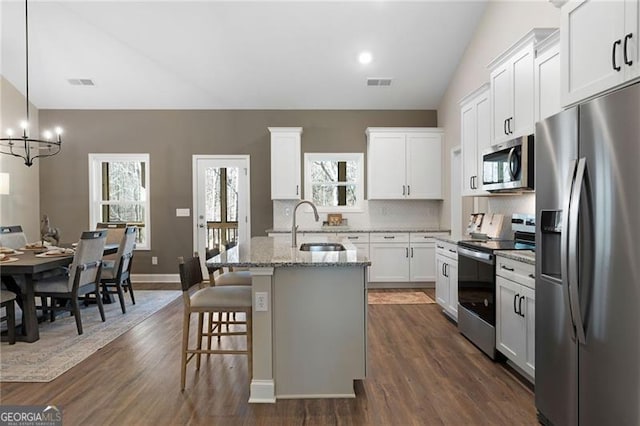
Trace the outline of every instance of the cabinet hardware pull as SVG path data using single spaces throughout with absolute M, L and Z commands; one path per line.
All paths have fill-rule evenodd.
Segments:
M 436 244 L 437 248 L 442 249 L 446 248 L 443 246 L 437 245 Z
M 394 236 L 384 236 L 384 239 L 393 239 L 396 237 Z
M 415 257 L 414 256 L 414 249 L 412 246 L 411 251 L 411 258 Z
M 407 185 L 407 196 L 411 195 L 410 194 L 410 185 Z
M 613 43 L 612 52 L 612 66 L 615 71 L 619 72 L 621 71 L 621 67 L 617 65 L 616 60 L 616 54 L 617 46 L 621 44 L 621 40 L 617 40 Z
M 625 36 L 624 41 L 624 61 L 626 65 L 631 66 L 633 63 L 633 61 L 628 59 L 628 40 L 629 40 L 633 37 L 633 33 L 630 33 Z
M 449 249 L 449 252 L 456 253 L 457 253 L 457 250 Z
M 507 123 L 508 119 L 505 119 L 503 125 L 503 130 L 506 136 L 507 135 L 508 135 L 507 127 Z
M 513 272 L 514 270 L 514 268 L 512 268 L 502 265 L 501 268 L 506 270 L 509 271 Z
M 513 117 L 511 117 L 507 120 L 508 126 L 508 130 L 509 134 L 513 134 L 513 130 L 511 129 L 511 125 L 513 121 Z
M 296 185 L 296 195 L 299 195 L 299 185 Z
M 476 184 L 476 177 L 478 177 L 474 175 L 472 178 L 472 189 L 477 189 Z
M 522 318 L 525 318 L 525 316 L 522 312 L 522 302 L 525 298 L 525 296 L 520 296 L 519 302 L 518 306 L 519 314 Z
M 406 254 L 406 258 L 410 257 L 409 256 L 409 249 L 407 248 L 405 248 Z
M 449 272 L 448 274 L 449 266 L 449 265 L 445 263 L 445 276 L 448 277 L 449 277 Z
M 517 309 L 517 301 L 519 297 L 519 294 L 515 294 L 514 296 L 513 303 L 514 313 L 518 315 L 519 315 L 519 313 Z
M 404 186 L 403 184 L 402 189 L 403 187 L 402 191 L 402 195 L 405 196 L 406 194 L 405 184 Z
M 356 240 L 360 238 L 357 236 L 348 236 L 350 237 L 346 237 L 351 240 Z
M 441 271 L 443 276 L 446 277 L 446 274 L 445 269 L 446 263 L 443 263 L 442 266 Z
M 533 274 L 529 274 L 528 277 L 532 279 L 535 279 L 535 275 Z
M 471 176 L 470 179 L 470 189 L 473 189 L 473 176 Z

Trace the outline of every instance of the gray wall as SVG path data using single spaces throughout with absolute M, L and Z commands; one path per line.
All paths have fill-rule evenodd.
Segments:
M 302 152 L 366 152 L 365 128 L 372 126 L 418 127 L 436 127 L 437 115 L 434 110 L 402 111 L 383 111 L 253 110 L 214 110 L 192 111 L 157 110 L 132 111 L 126 110 L 40 110 L 40 123 L 45 127 L 50 123 L 60 123 L 65 129 L 63 151 L 55 158 L 42 161 L 40 165 L 40 198 L 41 212 L 48 214 L 54 225 L 60 228 L 66 240 L 73 240 L 89 225 L 88 174 L 88 153 L 150 153 L 151 203 L 151 251 L 136 253 L 133 273 L 177 273 L 176 257 L 192 252 L 192 218 L 175 218 L 175 208 L 192 207 L 192 154 L 249 154 L 251 158 L 251 227 L 253 235 L 265 235 L 264 231 L 272 226 L 272 203 L 270 197 L 270 137 L 267 126 L 303 126 Z M 152 267 L 150 257 L 158 256 L 159 264 Z

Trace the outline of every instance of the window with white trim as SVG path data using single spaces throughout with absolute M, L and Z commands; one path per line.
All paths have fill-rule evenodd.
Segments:
M 136 250 L 150 250 L 150 220 L 149 175 L 149 154 L 89 154 L 90 223 L 91 229 L 95 229 L 98 223 L 125 223 L 130 226 L 137 226 Z
M 342 212 L 347 211 L 361 211 L 363 207 L 364 192 L 363 173 L 363 153 L 305 153 L 305 198 L 312 201 L 322 211 Z

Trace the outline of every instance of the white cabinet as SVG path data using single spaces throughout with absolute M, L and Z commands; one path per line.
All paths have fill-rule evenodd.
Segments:
M 368 162 L 368 199 L 442 199 L 442 166 L 443 130 L 436 128 L 368 128 L 366 132 L 368 140 L 368 148 L 367 152 Z
M 271 199 L 301 199 L 301 141 L 302 127 L 268 127 L 271 134 Z
M 410 281 L 415 282 L 432 282 L 436 280 L 435 265 L 435 239 L 430 234 L 416 233 L 410 233 L 409 260 Z
M 501 352 L 533 380 L 535 376 L 535 294 L 534 265 L 524 263 L 502 257 L 498 255 L 496 259 L 496 349 Z
M 550 35 L 555 30 L 549 29 L 533 29 L 513 46 L 489 64 L 492 106 L 491 111 L 491 119 L 492 145 L 534 132 L 534 64 L 536 44 Z
M 558 30 L 538 45 L 536 57 L 534 62 L 535 70 L 535 122 L 540 121 L 561 111 L 560 86 L 560 33 Z
M 458 289 L 458 271 L 457 248 L 456 244 L 440 241 L 436 241 L 436 256 L 435 260 L 436 274 L 436 301 L 443 309 L 445 313 L 457 321 Z
M 482 191 L 482 152 L 491 145 L 489 84 L 485 84 L 467 96 L 460 102 L 461 110 L 461 135 L 462 157 L 462 196 L 479 196 L 486 195 L 487 191 Z
M 601 1 L 569 1 L 561 8 L 561 75 L 562 104 L 566 106 L 574 104 L 634 79 L 640 75 L 640 13 L 639 0 Z

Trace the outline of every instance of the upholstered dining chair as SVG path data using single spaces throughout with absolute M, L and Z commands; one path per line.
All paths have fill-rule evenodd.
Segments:
M 0 246 L 9 248 L 14 249 L 19 249 L 25 247 L 28 242 L 25 233 L 20 225 L 15 225 L 11 226 L 0 226 Z
M 122 313 L 126 313 L 124 298 L 123 289 L 129 292 L 131 297 L 132 303 L 135 304 L 135 299 L 130 278 L 130 273 L 133 257 L 133 251 L 135 246 L 136 232 L 136 227 L 127 227 L 124 231 L 116 257 L 115 261 L 108 260 L 104 260 L 101 274 L 102 294 L 116 294 L 118 295 Z
M 45 301 L 42 307 L 44 313 L 51 312 L 51 321 L 55 320 L 55 310 L 71 311 L 75 318 L 78 334 L 83 334 L 82 324 L 78 298 L 82 295 L 94 294 L 99 310 L 102 321 L 106 321 L 100 291 L 100 278 L 103 252 L 106 239 L 106 230 L 99 231 L 87 231 L 83 232 L 75 253 L 73 260 L 69 268 L 68 276 L 55 277 L 34 282 L 34 295 L 46 298 L 50 297 L 53 301 L 49 307 Z M 70 301 L 70 308 L 63 304 L 56 306 L 55 299 L 65 299 Z
M 229 285 L 251 286 L 252 282 L 251 274 L 248 269 L 240 269 L 242 270 L 228 268 L 230 269 L 226 273 L 222 267 L 209 273 L 210 281 L 210 285 L 215 286 L 231 286 Z M 215 329 L 219 329 L 224 326 L 229 329 L 230 325 L 238 325 L 245 324 L 245 321 L 236 321 L 236 312 L 231 313 L 232 316 L 230 320 L 229 312 L 224 313 L 225 318 L 223 320 L 223 313 L 219 312 L 217 315 L 211 314 L 209 315 L 208 326 L 208 333 L 212 334 Z M 211 339 L 208 339 L 207 344 L 209 350 L 211 347 Z M 218 341 L 220 341 L 220 336 L 218 336 Z
M 199 256 L 196 252 L 193 257 L 186 260 L 182 257 L 178 258 L 184 305 L 181 375 L 181 390 L 184 391 L 186 380 L 186 371 L 187 365 L 192 358 L 196 356 L 196 370 L 200 370 L 201 354 L 246 354 L 248 358 L 248 376 L 251 377 L 252 371 L 252 313 L 251 286 L 224 286 L 218 287 L 210 286 L 203 282 L 202 271 Z M 203 322 L 205 313 L 213 314 L 223 312 L 244 312 L 246 316 L 246 331 L 223 331 L 219 329 L 212 333 L 203 331 Z M 202 340 L 205 335 L 209 341 L 214 336 L 233 336 L 236 335 L 246 335 L 246 350 L 202 348 Z M 190 344 L 190 330 L 191 316 L 194 312 L 198 314 L 197 342 L 194 348 Z M 197 290 L 191 294 L 189 290 L 198 285 Z

